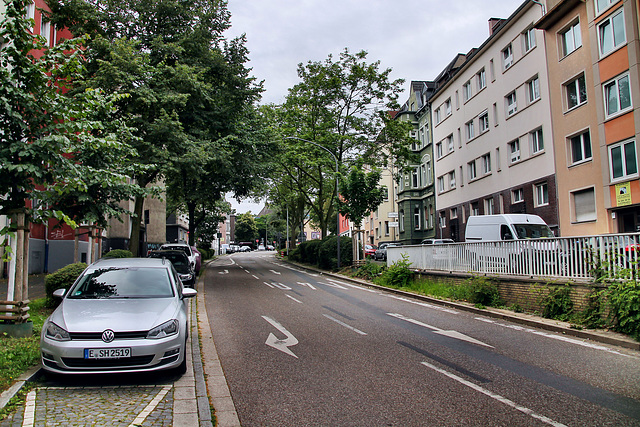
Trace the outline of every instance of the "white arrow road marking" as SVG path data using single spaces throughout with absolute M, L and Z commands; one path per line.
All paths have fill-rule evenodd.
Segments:
M 281 283 L 279 283 L 273 282 L 272 284 L 276 287 L 283 290 L 290 290 L 293 288 L 288 287 L 288 286 Z
M 298 303 L 301 303 L 302 305 L 302 302 L 290 295 L 286 294 L 284 295 L 286 296 L 294 301 Z
M 273 288 L 275 287 L 271 284 L 267 282 L 263 282 L 263 283 L 271 288 Z
M 451 373 L 426 362 L 421 362 L 421 364 L 432 369 L 473 389 L 513 408 L 542 422 L 554 426 L 561 427 L 566 425 L 536 413 L 532 410 L 516 403 L 502 396 L 492 392 L 471 382 L 466 380 Z
M 296 283 L 303 286 L 307 286 L 313 290 L 316 290 L 316 288 L 312 285 L 310 283 L 302 282 L 298 282 Z
M 288 347 L 298 344 L 298 340 L 277 321 L 266 316 L 261 317 L 268 322 L 287 337 L 283 340 L 279 339 L 272 333 L 270 333 L 265 343 L 266 344 L 272 347 L 296 358 L 298 358 Z
M 389 315 L 408 322 L 430 329 L 434 330 L 434 333 L 465 341 L 475 344 L 485 346 L 491 348 L 495 348 L 492 346 L 453 330 L 447 331 L 441 329 L 427 324 L 414 319 L 409 318 L 397 313 L 386 313 Z
M 337 288 L 346 290 L 347 288 L 344 287 L 337 284 L 332 283 L 318 282 L 320 284 L 329 286 Z
M 280 275 L 281 273 L 281 272 L 273 270 L 269 270 L 275 274 Z
M 443 307 L 432 304 L 421 302 L 408 298 L 399 297 L 395 295 L 387 294 L 388 297 L 413 304 L 418 305 L 445 312 L 453 314 L 460 314 L 456 310 Z
M 226 268 L 224 271 L 218 272 L 220 274 L 228 274 L 229 272 Z
M 361 335 L 367 335 L 366 333 L 351 326 L 329 315 L 325 314 L 323 314 L 324 316 L 340 325 L 345 327 Z

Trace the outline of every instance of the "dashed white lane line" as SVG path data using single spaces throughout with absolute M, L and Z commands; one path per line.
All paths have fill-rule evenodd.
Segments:
M 162 400 L 165 396 L 172 388 L 172 386 L 164 386 L 152 400 L 136 418 L 130 425 L 129 427 L 133 427 L 141 425 L 148 416 L 157 406 Z
M 557 427 L 564 427 L 565 425 L 542 415 L 537 414 L 532 410 L 516 403 L 502 396 L 492 392 L 460 377 L 426 362 L 421 362 L 421 364 L 463 384 L 479 392 L 513 408 L 542 422 Z
M 290 295 L 286 294 L 284 295 L 289 298 L 298 303 L 302 304 L 302 302 Z
M 373 289 L 369 289 L 363 286 L 355 285 L 333 279 L 327 278 L 326 280 L 336 284 L 353 288 L 368 292 L 374 293 L 378 293 L 378 291 Z
M 255 279 L 260 280 L 259 277 L 255 276 L 257 275 L 252 275 Z
M 364 332 L 345 323 L 329 315 L 325 314 L 323 314 L 325 317 L 337 323 L 342 326 L 355 332 L 361 335 L 366 335 L 368 334 Z

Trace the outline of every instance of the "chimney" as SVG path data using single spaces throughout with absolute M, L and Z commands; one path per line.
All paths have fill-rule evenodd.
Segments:
M 488 21 L 489 24 L 490 36 L 493 35 L 496 29 L 501 23 L 505 21 L 505 19 L 499 18 L 490 18 Z

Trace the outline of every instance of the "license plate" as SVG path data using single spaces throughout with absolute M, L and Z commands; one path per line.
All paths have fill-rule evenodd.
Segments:
M 131 357 L 131 348 L 106 348 L 102 349 L 84 349 L 84 359 L 105 359 L 126 358 Z

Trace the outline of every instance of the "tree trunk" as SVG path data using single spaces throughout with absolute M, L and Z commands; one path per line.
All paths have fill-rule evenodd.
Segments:
M 129 244 L 129 249 L 132 253 L 135 258 L 139 256 L 140 233 L 141 225 L 141 219 L 143 216 L 144 202 L 145 198 L 141 196 L 137 196 L 135 200 L 134 214 L 131 218 L 131 232 Z
M 193 202 L 188 202 L 187 204 L 189 221 L 188 228 L 188 242 L 189 246 L 195 246 L 195 214 L 196 204 Z

